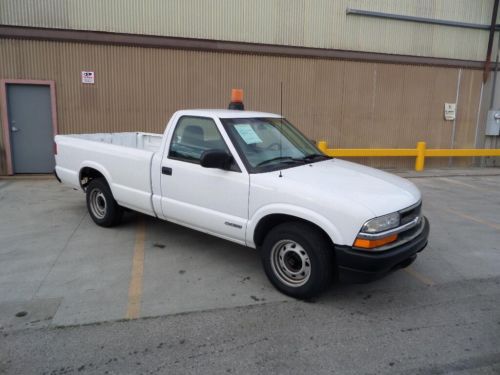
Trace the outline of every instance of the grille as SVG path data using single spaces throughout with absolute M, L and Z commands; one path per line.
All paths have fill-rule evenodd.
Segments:
M 401 219 L 401 225 L 407 224 L 409 222 L 420 216 L 421 214 L 422 203 L 418 202 L 417 204 L 400 211 Z

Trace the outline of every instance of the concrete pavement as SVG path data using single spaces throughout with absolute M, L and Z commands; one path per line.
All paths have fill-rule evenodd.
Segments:
M 0 251 L 0 323 L 5 327 L 23 326 L 25 320 L 13 319 L 12 310 L 28 311 L 31 316 L 39 309 L 54 311 L 42 321 L 54 325 L 69 325 L 123 319 L 127 317 L 130 281 L 139 223 L 145 222 L 144 246 L 145 252 L 140 317 L 224 307 L 231 307 L 273 301 L 283 301 L 289 299 L 277 292 L 268 282 L 260 266 L 260 259 L 255 251 L 169 223 L 134 213 L 127 213 L 121 226 L 110 229 L 97 227 L 86 213 L 85 195 L 58 184 L 55 180 L 0 181 L 0 238 L 1 242 Z
M 498 278 L 446 283 L 430 287 L 416 283 L 388 290 L 384 285 L 374 284 L 367 286 L 341 286 L 314 303 L 291 301 L 173 315 L 156 318 L 54 329 L 22 330 L 1 338 L 0 367 L 10 374 L 272 374 L 461 374 L 499 374 L 500 368 L 499 331 L 500 327 L 499 282 Z M 400 281 L 395 275 L 388 278 L 392 285 Z
M 124 374 L 147 373 L 305 373 L 378 374 L 389 373 L 414 374 L 500 374 L 500 246 L 498 242 L 500 230 L 500 175 L 441 175 L 411 179 L 423 192 L 425 213 L 431 221 L 430 244 L 411 267 L 369 284 L 337 285 L 313 304 L 290 300 L 273 289 L 263 274 L 258 256 L 255 251 L 178 226 L 129 212 L 121 226 L 111 229 L 97 228 L 86 212 L 84 196 L 51 180 L 0 180 L 0 373 L 109 373 Z M 131 291 L 137 264 L 141 265 L 139 296 Z M 137 320 L 125 320 L 135 300 L 139 302 Z

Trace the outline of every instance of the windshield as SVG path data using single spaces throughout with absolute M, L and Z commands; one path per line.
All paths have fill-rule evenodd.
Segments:
M 262 172 L 282 168 L 286 166 L 302 165 L 307 162 L 319 161 L 327 159 L 314 145 L 285 119 L 273 118 L 232 118 L 221 120 L 248 165 L 253 172 Z

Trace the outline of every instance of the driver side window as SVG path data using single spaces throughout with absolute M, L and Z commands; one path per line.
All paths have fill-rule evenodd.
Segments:
M 187 116 L 183 116 L 178 121 L 171 141 L 168 158 L 199 164 L 200 164 L 201 154 L 207 150 L 221 150 L 231 154 L 214 121 L 210 118 Z M 230 170 L 235 171 L 239 171 L 237 164 L 233 161 Z
M 178 121 L 172 139 L 169 152 L 169 158 L 177 159 L 199 164 L 201 155 L 206 150 L 211 150 L 215 149 L 225 151 L 229 154 L 229 151 L 213 120 L 208 118 L 185 116 Z

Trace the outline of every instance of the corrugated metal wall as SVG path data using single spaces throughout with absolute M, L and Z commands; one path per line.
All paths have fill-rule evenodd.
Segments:
M 488 31 L 467 29 L 346 15 L 347 7 L 375 11 L 482 24 L 490 24 L 493 0 L 289 0 L 213 0 L 209 1 L 191 0 L 81 0 L 77 1 L 57 0 L 0 0 L 0 24 L 144 34 L 212 39 L 376 52 L 473 60 L 484 60 L 488 41 Z
M 230 89 L 236 87 L 245 89 L 245 108 L 279 113 L 279 83 L 284 82 L 284 114 L 310 138 L 327 140 L 333 147 L 414 147 L 417 141 L 424 140 L 432 147 L 451 147 L 452 123 L 443 120 L 443 102 L 455 102 L 460 77 L 455 147 L 473 147 L 482 76 L 481 71 L 315 59 L 247 55 L 68 43 L 12 40 L 0 40 L 0 78 L 52 80 L 56 82 L 59 129 L 61 133 L 105 132 L 138 130 L 162 133 L 166 122 L 175 110 L 186 108 L 225 108 L 229 100 Z M 367 160 L 368 164 L 389 167 L 412 167 L 413 159 L 394 159 Z M 96 85 L 84 85 L 79 82 L 81 70 L 95 70 Z M 1 144 L 1 173 L 5 173 L 5 152 Z M 430 165 L 444 165 L 447 161 L 433 160 Z

